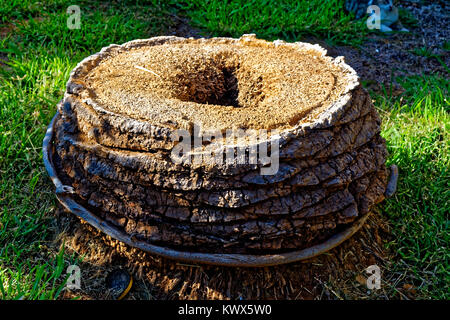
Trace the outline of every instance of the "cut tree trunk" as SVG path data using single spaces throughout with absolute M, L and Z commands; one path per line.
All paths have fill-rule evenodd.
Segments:
M 181 252 L 207 254 L 276 255 L 320 246 L 349 233 L 384 197 L 388 176 L 385 163 L 387 153 L 384 140 L 380 136 L 380 120 L 368 94 L 361 86 L 355 72 L 340 58 L 332 59 L 320 46 L 303 43 L 268 42 L 247 34 L 240 38 L 187 39 L 176 37 L 160 37 L 110 46 L 82 61 L 72 72 L 64 98 L 58 106 L 58 114 L 52 126 L 48 163 L 60 197 L 70 197 L 71 210 L 117 238 L 128 237 L 129 241 Z M 194 138 L 187 144 L 192 148 L 182 162 L 174 161 L 174 154 L 181 142 L 173 137 L 180 131 Z M 279 169 L 266 175 L 262 172 L 275 161 Z M 262 155 L 263 145 L 268 147 L 272 162 Z M 212 162 L 211 154 L 222 160 Z M 249 157 L 256 149 L 256 160 Z M 84 208 L 89 215 L 79 214 Z

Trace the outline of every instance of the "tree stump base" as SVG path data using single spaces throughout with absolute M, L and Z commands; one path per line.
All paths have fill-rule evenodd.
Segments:
M 380 120 L 368 94 L 360 85 L 356 73 L 340 58 L 332 59 L 320 46 L 303 43 L 267 42 L 246 34 L 240 38 L 187 39 L 176 37 L 159 37 L 110 46 L 82 61 L 71 73 L 66 92 L 44 140 L 44 162 L 55 185 L 58 198 L 66 208 L 113 238 L 152 253 L 176 259 L 222 265 L 253 266 L 273 265 L 306 259 L 329 250 L 349 237 L 361 227 L 373 206 L 384 199 L 389 176 L 384 163 L 387 153 L 384 140 L 380 136 Z M 191 148 L 180 156 L 186 145 Z

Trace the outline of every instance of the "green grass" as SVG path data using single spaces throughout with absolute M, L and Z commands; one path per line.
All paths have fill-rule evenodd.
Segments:
M 411 12 L 404 8 L 399 8 L 399 19 L 405 27 L 410 28 L 419 26 L 418 25 L 418 21 L 417 19 Z
M 67 5 L 68 1 L 50 0 L 40 2 L 33 0 L 2 0 L 0 3 L 0 23 L 7 23 L 13 20 L 19 20 L 28 19 L 35 16 L 39 16 L 41 12 L 45 12 L 49 10 L 61 9 L 64 10 L 66 5 Z
M 226 1 L 212 0 L 208 1 L 202 0 L 180 1 L 178 8 L 184 12 L 190 18 L 193 25 L 207 31 L 214 36 L 227 36 L 238 37 L 246 33 L 254 33 L 260 38 L 271 40 L 279 38 L 289 41 L 297 41 L 305 37 L 320 37 L 331 43 L 346 44 L 360 44 L 368 31 L 364 19 L 357 21 L 353 21 L 353 16 L 344 12 L 343 7 L 344 0 L 331 0 L 327 1 L 315 0 L 302 0 L 298 1 L 280 0 Z
M 79 4 L 82 11 L 81 29 L 69 30 L 66 25 L 66 8 L 73 3 L 63 0 L 47 2 L 42 8 L 42 2 L 1 1 L 2 23 L 11 30 L 7 36 L 0 40 L 0 59 L 5 62 L 0 68 L 0 171 L 1 175 L 0 190 L 0 299 L 40 299 L 57 298 L 64 284 L 64 273 L 72 258 L 64 255 L 62 251 L 46 249 L 51 242 L 51 212 L 56 204 L 51 184 L 43 167 L 41 149 L 45 129 L 56 110 L 56 103 L 62 98 L 70 71 L 82 58 L 98 51 L 104 46 L 113 43 L 120 43 L 137 38 L 145 38 L 162 34 L 169 21 L 165 18 L 168 8 L 155 1 L 144 6 L 136 5 L 130 1 L 126 7 L 117 2 L 100 9 L 101 3 Z
M 433 57 L 433 54 L 431 49 L 427 47 L 419 47 L 412 50 L 410 51 L 416 55 L 426 57 L 428 58 Z
M 220 6 L 218 1 L 140 1 L 112 2 L 108 5 L 103 2 L 77 1 L 81 8 L 81 30 L 69 30 L 66 25 L 66 7 L 75 3 L 64 0 L 42 1 L 0 1 L 0 27 L 5 35 L 0 42 L 0 102 L 0 299 L 53 299 L 61 296 L 67 265 L 81 258 L 67 255 L 62 248 L 54 248 L 52 241 L 53 219 L 51 214 L 55 207 L 54 189 L 42 165 L 41 145 L 46 127 L 55 111 L 57 102 L 62 98 L 70 70 L 83 58 L 111 43 L 122 43 L 133 39 L 165 34 L 172 21 L 169 17 L 175 13 L 187 16 L 195 26 L 214 35 L 227 36 L 239 36 L 243 33 L 255 32 L 260 38 L 297 40 L 302 37 L 315 36 L 335 43 L 356 43 L 363 35 L 360 22 L 354 23 L 337 6 L 343 1 L 301 1 L 295 6 L 283 1 L 253 1 L 242 7 L 235 2 Z M 448 246 L 449 168 L 449 122 L 448 80 L 427 75 L 402 79 L 406 92 L 400 97 L 391 98 L 388 92 L 374 97 L 383 119 L 383 135 L 386 139 L 390 153 L 389 163 L 397 163 L 400 168 L 399 192 L 382 207 L 391 224 L 395 240 L 388 244 L 397 255 L 390 271 L 397 274 L 399 283 L 413 283 L 418 289 L 418 296 L 426 298 L 449 298 Z
M 377 104 L 383 119 L 383 136 L 386 140 L 390 154 L 389 163 L 396 163 L 400 169 L 398 190 L 394 198 L 386 202 L 383 209 L 393 227 L 394 239 L 389 245 L 398 255 L 399 260 L 394 262 L 393 271 L 402 276 L 402 282 L 415 285 L 424 297 L 449 299 L 449 242 L 450 174 L 450 119 L 449 82 L 445 79 L 430 76 L 426 77 L 417 76 L 403 79 L 400 82 L 406 91 L 401 98 L 391 99 L 386 98 L 387 95 L 377 97 Z
M 423 47 L 418 47 L 411 50 L 409 51 L 416 55 L 428 58 L 433 58 L 437 60 L 443 67 L 447 72 L 450 72 L 449 68 L 448 67 L 444 62 L 443 59 L 444 59 L 442 55 L 435 54 L 433 53 L 431 48 L 425 46 Z
M 64 251 L 62 248 L 59 253 L 52 259 L 48 262 L 38 262 L 31 260 L 29 256 L 22 250 L 13 250 L 14 256 L 14 263 L 15 268 L 3 268 L 0 272 L 0 290 L 1 298 L 10 300 L 29 299 L 56 299 L 64 288 L 67 277 L 62 274 L 65 270 Z M 42 250 L 41 246 L 38 250 Z

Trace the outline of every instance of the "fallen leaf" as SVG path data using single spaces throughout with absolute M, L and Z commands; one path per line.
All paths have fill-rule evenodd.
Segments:
M 403 287 L 403 289 L 414 295 L 415 293 L 416 295 L 416 289 L 414 285 L 410 284 L 404 284 Z
M 362 285 L 366 285 L 367 281 L 367 280 L 364 276 L 360 275 L 357 275 L 355 279 L 356 279 L 356 281 Z

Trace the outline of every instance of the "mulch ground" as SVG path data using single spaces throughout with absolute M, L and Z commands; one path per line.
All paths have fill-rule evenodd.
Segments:
M 382 90 L 384 86 L 388 93 L 391 89 L 393 95 L 402 94 L 402 89 L 396 81 L 396 77 L 403 76 L 423 75 L 421 74 L 448 76 L 448 67 L 450 63 L 450 52 L 444 48 L 444 44 L 450 39 L 450 28 L 448 28 L 449 20 L 450 4 L 438 2 L 426 5 L 420 5 L 414 1 L 401 1 L 403 7 L 412 13 L 417 19 L 417 26 L 412 27 L 408 26 L 410 33 L 396 33 L 379 35 L 371 34 L 366 42 L 358 49 L 348 46 L 329 47 L 322 41 L 317 41 L 328 49 L 328 54 L 332 56 L 344 56 L 346 62 L 356 70 L 361 79 L 367 83 L 367 87 L 376 91 Z M 419 56 L 415 50 L 425 48 L 429 51 L 428 56 Z
M 273 267 L 257 268 L 239 268 L 202 265 L 191 265 L 162 258 L 148 254 L 136 248 L 130 247 L 103 234 L 64 210 L 59 209 L 56 213 L 54 232 L 57 237 L 54 242 L 55 247 L 64 241 L 67 253 L 75 252 L 84 258 L 80 265 L 81 273 L 81 290 L 72 291 L 66 290 L 60 298 L 67 299 L 78 297 L 85 299 L 111 299 L 105 285 L 105 279 L 108 273 L 117 268 L 124 268 L 132 274 L 135 284 L 126 299 L 237 299 L 245 300 L 254 299 L 330 299 L 353 298 L 357 299 L 378 298 L 393 298 L 391 287 L 395 284 L 382 276 L 382 289 L 373 292 L 367 291 L 365 270 L 368 266 L 376 264 L 382 269 L 388 265 L 391 256 L 385 249 L 384 242 L 390 238 L 388 225 L 378 213 L 373 213 L 364 227 L 350 239 L 328 253 L 306 261 Z M 399 298 L 408 294 L 399 289 Z

